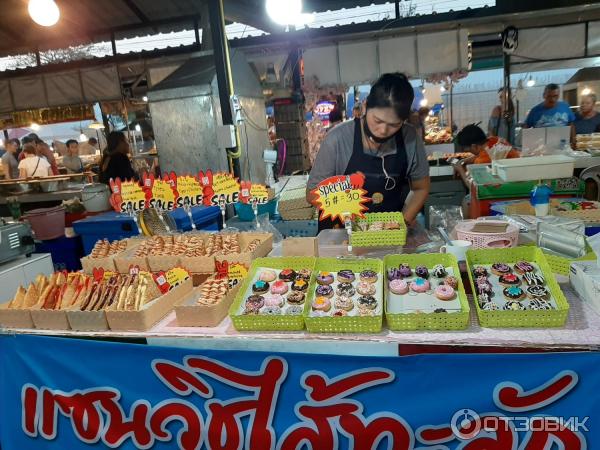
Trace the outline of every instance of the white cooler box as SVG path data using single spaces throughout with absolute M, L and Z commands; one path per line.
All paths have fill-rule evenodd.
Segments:
M 550 155 L 548 156 L 538 156 L 519 158 L 498 160 L 492 163 L 497 171 L 498 176 L 504 181 L 510 182 L 567 178 L 572 177 L 574 172 L 575 160 L 570 157 L 562 155 Z

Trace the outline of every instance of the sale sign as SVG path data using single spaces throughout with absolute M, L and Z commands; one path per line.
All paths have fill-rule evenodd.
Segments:
M 163 210 L 173 210 L 176 206 L 176 200 L 178 196 L 177 187 L 177 177 L 173 171 L 170 175 L 166 175 L 162 178 L 155 178 L 154 174 L 143 173 L 143 188 L 146 193 L 147 203 L 150 208 L 155 208 Z
M 239 202 L 240 190 L 240 182 L 232 174 L 224 172 L 214 174 L 212 188 L 213 193 L 210 201 L 211 205 L 216 206 L 231 204 Z
M 344 221 L 344 216 L 359 217 L 364 217 L 364 214 L 368 209 L 365 204 L 371 200 L 366 197 L 367 192 L 363 188 L 365 179 L 363 174 L 357 173 L 358 174 L 337 176 L 331 177 L 321 182 L 311 193 L 313 197 L 313 203 L 320 211 L 320 215 L 319 220 L 329 219 L 334 220 L 338 219 Z
M 250 203 L 251 204 L 266 204 L 269 199 L 269 194 L 268 189 L 265 185 L 252 183 L 247 181 L 242 181 L 240 184 L 240 201 L 246 204 Z
M 190 274 L 187 270 L 180 267 L 175 267 L 166 272 L 162 271 L 152 275 L 160 291 L 164 294 L 168 292 L 184 282 L 190 278 Z
M 192 206 L 198 206 L 203 204 L 204 195 L 202 186 L 196 178 L 190 175 L 184 175 L 182 176 L 177 176 L 177 191 L 179 195 L 176 201 L 176 206 L 181 208 L 187 205 Z
M 114 179 L 110 179 L 109 184 L 112 192 L 110 202 L 114 209 L 116 211 L 120 213 L 135 212 L 141 211 L 146 208 L 146 195 L 139 183 L 134 180 L 126 181 L 122 181 L 118 178 Z

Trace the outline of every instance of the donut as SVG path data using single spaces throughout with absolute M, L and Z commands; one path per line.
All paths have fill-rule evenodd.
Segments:
M 533 272 L 535 269 L 531 263 L 524 261 L 520 261 L 516 263 L 515 262 L 514 268 L 519 274 L 530 273 L 528 272 Z
M 420 265 L 415 268 L 415 275 L 418 277 L 426 279 L 429 277 L 429 273 L 428 269 L 424 266 Z
M 295 305 L 291 305 L 293 306 L 289 306 L 286 310 L 286 315 L 299 315 L 303 314 L 304 307 L 303 306 Z
M 287 297 L 288 304 L 289 303 L 295 305 L 299 305 L 304 303 L 305 301 L 305 294 L 301 292 L 295 291 L 290 293 Z
M 550 293 L 546 287 L 537 285 L 533 285 L 535 286 L 530 286 L 526 288 L 526 292 L 528 297 L 532 299 L 546 300 L 550 297 Z
M 355 295 L 356 294 L 356 290 L 355 289 L 351 283 L 340 283 L 337 288 L 336 293 L 339 296 L 344 296 L 351 297 Z
M 329 298 L 320 296 L 321 297 L 316 297 L 313 301 L 311 306 L 314 311 L 321 311 L 326 312 L 330 310 L 331 308 L 331 302 Z
M 333 283 L 334 279 L 333 275 L 329 272 L 320 272 L 316 280 L 318 284 L 323 285 L 329 285 Z
M 409 277 L 412 275 L 412 271 L 409 265 L 405 264 L 400 264 L 399 269 L 399 271 L 402 277 Z
M 528 304 L 527 309 L 534 310 L 550 310 L 554 309 L 552 305 L 547 301 L 542 299 L 531 299 Z
M 292 269 L 288 268 L 282 270 L 279 274 L 279 279 L 285 281 L 289 282 L 294 280 L 296 276 L 296 272 Z
M 416 279 L 410 283 L 410 289 L 418 293 L 422 293 L 427 292 L 430 288 L 430 282 L 422 278 L 418 278 Z
M 291 284 L 291 288 L 294 292 L 295 291 L 303 292 L 307 290 L 308 286 L 308 282 L 302 279 L 297 279 Z
M 485 311 L 495 311 L 499 310 L 499 308 L 497 304 L 494 302 L 490 301 L 482 305 L 482 309 Z
M 507 301 L 503 308 L 505 310 L 517 311 L 526 309 L 525 308 L 525 307 L 521 302 L 517 301 Z
M 348 311 L 352 310 L 354 307 L 354 303 L 351 298 L 343 296 L 340 296 L 335 299 L 334 306 L 338 309 Z
M 334 317 L 343 317 L 348 315 L 348 312 L 344 310 L 337 310 L 331 315 Z
M 317 296 L 331 298 L 334 294 L 333 288 L 329 285 L 321 285 L 316 288 L 316 292 Z
M 406 281 L 398 279 L 390 281 L 389 286 L 391 292 L 395 294 L 402 295 L 408 293 L 409 289 L 408 284 Z
M 403 276 L 399 268 L 389 268 L 387 272 L 387 276 L 389 281 L 397 280 L 403 278 Z
M 442 264 L 438 264 L 433 267 L 432 272 L 433 276 L 437 278 L 443 278 L 447 276 L 447 272 L 445 268 Z
M 378 277 L 377 273 L 375 271 L 371 270 L 365 270 L 360 273 L 360 280 L 366 282 L 370 283 L 374 283 L 377 281 Z
M 261 314 L 268 315 L 281 315 L 282 311 L 280 307 L 278 306 L 266 306 L 261 310 Z
M 337 273 L 337 278 L 338 282 L 343 283 L 352 283 L 355 279 L 355 273 L 350 270 L 342 270 Z
M 264 303 L 265 307 L 275 306 L 280 307 L 284 305 L 285 300 L 283 296 L 278 294 L 272 294 L 264 296 Z
M 272 270 L 265 270 L 261 272 L 259 276 L 259 280 L 267 282 L 272 282 L 276 280 L 277 276 L 276 272 Z
M 271 293 L 276 294 L 283 294 L 287 293 L 289 289 L 288 285 L 285 281 L 279 280 L 278 280 L 271 285 Z
M 503 295 L 509 300 L 521 300 L 525 297 L 525 293 L 522 288 L 521 288 L 517 286 L 511 286 L 503 289 Z
M 376 291 L 376 287 L 373 284 L 366 282 L 363 281 L 358 283 L 356 290 L 361 295 L 374 295 Z
M 507 274 L 511 272 L 511 268 L 507 264 L 501 263 L 496 263 L 491 266 L 492 273 L 499 276 L 502 275 Z
M 488 272 L 486 268 L 481 266 L 480 266 L 473 268 L 473 275 L 475 278 L 482 277 L 486 277 L 488 276 Z
M 434 293 L 435 295 L 439 300 L 446 301 L 453 299 L 455 296 L 455 290 L 451 287 L 447 285 L 440 285 L 435 289 Z
M 252 291 L 255 293 L 264 293 L 268 292 L 270 286 L 269 283 L 261 280 L 259 280 L 254 283 L 252 287 Z
M 476 285 L 476 289 L 479 295 L 480 294 L 491 294 L 493 290 L 493 288 L 490 282 L 486 279 L 481 278 L 477 280 Z
M 369 295 L 366 295 L 359 297 L 357 301 L 359 308 L 362 309 L 375 310 L 377 306 L 377 301 L 374 296 Z
M 540 285 L 540 286 L 544 284 L 545 280 L 543 276 L 541 275 L 530 272 L 528 272 L 523 275 L 523 278 L 527 284 L 531 286 Z
M 456 290 L 458 288 L 459 282 L 457 278 L 453 276 L 448 276 L 446 277 L 445 277 L 443 283 L 451 287 Z
M 247 298 L 246 303 L 245 301 L 246 306 L 258 306 L 258 310 L 259 309 L 263 306 L 264 306 L 264 297 L 260 295 L 252 295 Z
M 514 274 L 510 273 L 502 275 L 499 278 L 499 283 L 503 285 L 504 286 L 517 286 L 521 284 L 521 281 L 519 277 Z
M 296 280 L 303 280 L 308 282 L 310 279 L 312 272 L 308 269 L 299 269 L 301 270 L 297 271 L 296 278 Z

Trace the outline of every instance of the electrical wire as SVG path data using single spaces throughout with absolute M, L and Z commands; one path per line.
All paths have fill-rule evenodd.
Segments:
M 245 140 L 245 146 L 247 162 L 247 166 L 248 180 L 252 181 L 251 157 L 250 159 L 249 148 L 249 137 L 245 121 L 244 123 L 244 127 L 243 127 L 246 139 Z

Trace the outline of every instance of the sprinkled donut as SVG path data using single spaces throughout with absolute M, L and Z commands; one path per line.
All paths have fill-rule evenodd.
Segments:
M 434 293 L 436 297 L 440 300 L 444 301 L 448 301 L 454 298 L 455 296 L 455 290 L 451 287 L 447 285 L 440 285 L 435 289 Z
M 284 294 L 288 292 L 289 288 L 287 283 L 281 280 L 278 280 L 271 285 L 271 292 L 274 294 Z
M 329 298 L 325 297 L 316 297 L 313 301 L 311 306 L 313 310 L 318 311 L 326 312 L 330 310 L 331 308 L 331 302 Z
M 408 283 L 404 280 L 399 279 L 395 279 L 395 280 L 390 281 L 389 286 L 391 292 L 398 295 L 403 295 L 409 292 L 409 288 Z
M 367 282 L 359 282 L 356 289 L 359 294 L 362 295 L 374 295 L 376 291 L 376 287 L 372 284 Z
M 336 293 L 339 296 L 344 296 L 351 297 L 355 295 L 356 294 L 356 290 L 355 289 L 351 283 L 340 283 L 337 288 Z
M 331 298 L 334 294 L 333 288 L 329 285 L 321 285 L 316 288 L 316 292 L 317 296 Z
M 347 311 L 351 311 L 354 307 L 354 302 L 349 297 L 341 296 L 335 300 L 334 305 L 337 309 L 339 309 Z

